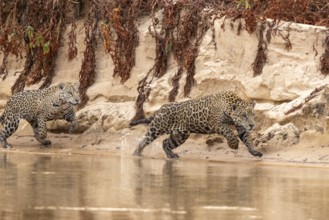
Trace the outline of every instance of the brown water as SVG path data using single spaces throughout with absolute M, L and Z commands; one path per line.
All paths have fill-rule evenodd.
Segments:
M 2 152 L 0 156 L 0 220 L 15 219 L 33 220 L 54 219 L 58 220 L 67 219 L 73 220 L 82 219 L 90 220 L 105 219 L 202 219 L 271 219 L 276 220 L 329 219 L 329 169 L 275 166 L 264 166 L 256 162 L 242 163 L 215 163 L 195 161 L 173 161 L 149 159 L 140 159 L 103 156 L 55 156 L 9 153 Z

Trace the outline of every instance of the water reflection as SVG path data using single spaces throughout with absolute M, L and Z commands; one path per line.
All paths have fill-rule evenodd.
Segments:
M 327 219 L 329 203 L 329 169 L 275 166 L 263 166 L 256 162 L 244 163 L 214 163 L 195 161 L 178 161 L 92 156 L 52 156 L 10 153 L 2 152 L 0 156 L 0 219 L 68 219 L 73 220 L 80 219 L 84 220 L 109 219 L 254 219 Z

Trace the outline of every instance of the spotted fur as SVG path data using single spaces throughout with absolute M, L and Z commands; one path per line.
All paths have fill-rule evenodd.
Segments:
M 10 148 L 11 146 L 6 140 L 17 130 L 20 119 L 26 119 L 32 127 L 37 140 L 44 145 L 52 144 L 50 140 L 45 139 L 47 135 L 46 126 L 46 122 L 50 120 L 60 119 L 64 119 L 72 123 L 71 130 L 73 130 L 76 126 L 76 119 L 74 114 L 74 110 L 72 106 L 77 105 L 80 101 L 78 89 L 79 83 L 61 83 L 60 84 L 41 90 L 34 90 L 24 91 L 16 94 L 11 97 L 6 104 L 4 112 L 0 118 L 0 122 L 3 126 L 2 130 L 0 130 L 0 144 L 5 148 Z
M 143 119 L 131 122 L 132 126 L 141 123 L 148 123 L 149 127 L 146 134 L 132 155 L 140 156 L 144 148 L 162 134 L 170 134 L 170 136 L 163 141 L 163 149 L 168 158 L 179 158 L 177 154 L 171 151 L 185 142 L 191 133 L 211 134 L 216 133 L 224 136 L 227 140 L 229 147 L 237 150 L 239 141 L 238 138 L 245 144 L 249 152 L 254 156 L 262 157 L 262 153 L 254 150 L 253 145 L 250 139 L 249 132 L 255 125 L 254 118 L 254 102 L 248 102 L 243 100 L 232 92 L 224 92 L 212 95 L 177 103 L 171 103 L 163 105 L 154 115 L 147 119 Z M 239 134 L 235 135 L 231 127 L 234 126 Z

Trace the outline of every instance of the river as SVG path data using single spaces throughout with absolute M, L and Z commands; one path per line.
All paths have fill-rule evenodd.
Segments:
M 0 152 L 0 220 L 19 219 L 25 220 L 62 219 L 74 220 L 123 219 L 184 219 L 188 220 L 199 219 L 262 219 L 277 220 L 328 219 L 329 213 L 329 169 L 313 167 L 266 165 L 256 161 L 236 163 L 212 162 L 193 160 L 170 160 L 109 156 L 75 155 L 44 155 L 20 153 Z

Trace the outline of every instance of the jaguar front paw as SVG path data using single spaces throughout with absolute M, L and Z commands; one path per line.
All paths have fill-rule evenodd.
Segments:
M 39 142 L 43 145 L 48 146 L 46 145 L 51 145 L 51 141 L 46 139 L 42 140 Z

